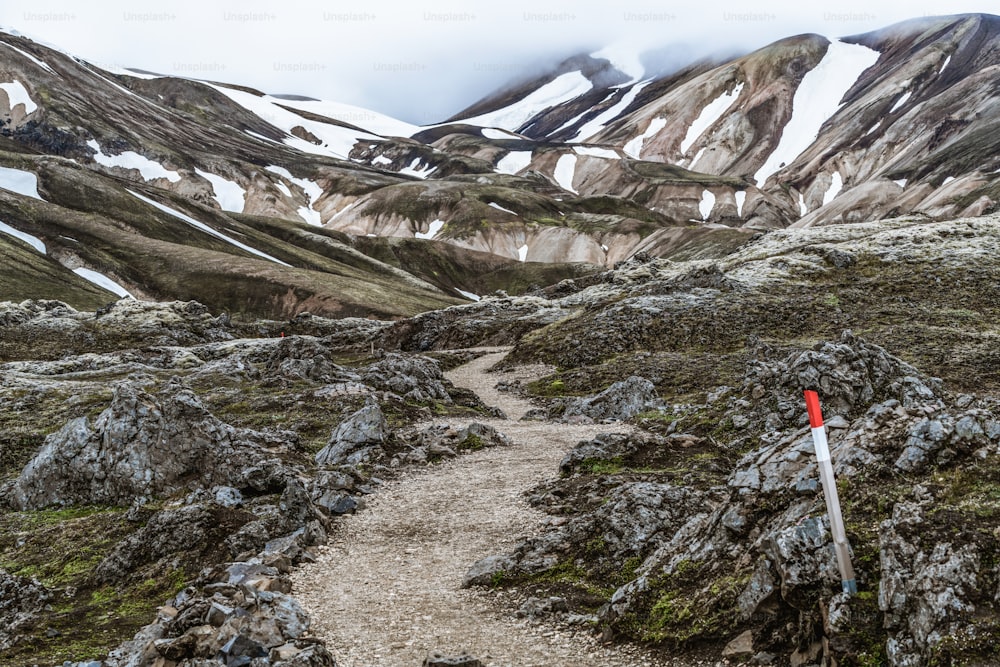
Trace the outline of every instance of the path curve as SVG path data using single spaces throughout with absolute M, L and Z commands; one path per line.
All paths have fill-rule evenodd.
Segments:
M 459 589 L 469 565 L 488 555 L 509 551 L 521 540 L 540 531 L 548 516 L 528 506 L 522 493 L 553 475 L 564 453 L 581 440 L 592 438 L 609 427 L 515 421 L 531 407 L 531 403 L 493 388 L 499 380 L 532 379 L 546 372 L 542 367 L 523 367 L 507 373 L 487 373 L 488 369 L 505 356 L 506 349 L 495 349 L 446 374 L 455 385 L 473 390 L 488 404 L 502 408 L 510 420 L 484 420 L 512 438 L 513 446 L 490 448 L 412 471 L 381 487 L 360 513 L 340 518 L 329 545 L 323 548 L 317 562 L 300 568 L 293 577 L 294 593 L 313 618 L 313 633 L 326 640 L 340 667 L 418 667 L 430 651 L 454 656 L 466 650 L 490 667 L 537 667 L 630 666 L 662 664 L 632 646 L 601 647 L 585 628 L 576 632 L 514 618 L 504 592 Z M 457 425 L 471 420 L 450 419 Z

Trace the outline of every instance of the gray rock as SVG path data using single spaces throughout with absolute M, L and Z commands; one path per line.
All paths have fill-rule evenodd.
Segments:
M 145 525 L 114 546 L 111 551 L 100 563 L 95 571 L 95 577 L 102 582 L 121 582 L 143 565 L 157 561 L 172 554 L 184 552 L 197 552 L 212 547 L 209 536 L 218 524 L 212 512 L 202 505 L 191 505 L 173 509 L 162 510 L 154 514 Z
M 423 667 L 484 667 L 483 663 L 478 659 L 465 653 L 458 655 L 449 656 L 438 652 L 434 652 L 426 657 L 422 663 Z
M 245 469 L 258 465 L 265 466 L 272 455 L 264 447 L 272 445 L 262 433 L 231 427 L 212 416 L 191 391 L 172 385 L 155 397 L 128 383 L 116 385 L 111 405 L 91 423 L 87 418 L 72 419 L 62 429 L 47 437 L 41 450 L 23 470 L 13 486 L 9 501 L 18 509 L 38 509 L 46 506 L 77 503 L 127 505 L 136 500 L 168 495 L 182 489 L 207 489 L 217 486 L 245 487 L 249 482 Z
M 382 360 L 366 369 L 363 375 L 364 383 L 379 390 L 392 392 L 411 402 L 434 402 L 451 403 L 452 399 L 448 389 L 450 383 L 445 379 L 437 362 L 427 357 L 390 353 Z
M 364 407 L 351 415 L 334 430 L 327 445 L 317 453 L 315 458 L 318 465 L 325 466 L 334 466 L 344 464 L 356 464 L 378 458 L 382 446 L 387 440 L 391 431 L 381 409 L 375 401 L 369 400 Z
M 885 625 L 890 634 L 886 647 L 890 665 L 897 667 L 927 664 L 935 646 L 944 638 L 957 634 L 977 610 L 974 601 L 979 594 L 977 581 L 981 566 L 978 548 L 975 544 L 957 545 L 950 541 L 936 542 L 925 525 L 922 504 L 900 503 L 894 507 L 892 517 L 881 524 L 879 534 L 881 571 L 878 605 L 885 615 Z
M 545 598 L 529 597 L 521 605 L 516 613 L 517 617 L 534 619 L 557 613 L 567 613 L 569 610 L 568 605 L 565 599 L 560 597 L 549 597 Z
M 319 339 L 308 336 L 289 336 L 280 339 L 265 364 L 265 376 L 274 380 L 297 382 L 305 381 L 328 384 L 358 381 L 358 375 L 333 363 L 328 346 Z
M 12 575 L 5 570 L 0 569 L 0 651 L 12 647 L 21 632 L 30 629 L 33 625 L 37 614 L 41 612 L 52 596 L 39 582 Z
M 766 550 L 779 576 L 782 598 L 790 604 L 808 610 L 814 602 L 813 591 L 831 588 L 841 581 L 826 516 L 822 518 L 807 518 L 797 524 L 778 530 L 767 539 Z
M 624 380 L 613 384 L 603 391 L 594 396 L 575 400 L 568 404 L 563 417 L 586 416 L 596 421 L 607 420 L 626 420 L 644 411 L 659 408 L 661 404 L 656 393 L 655 385 L 647 379 L 636 376 L 632 376 Z
M 243 497 L 239 490 L 232 487 L 224 486 L 213 488 L 215 502 L 221 506 L 230 508 L 243 506 Z

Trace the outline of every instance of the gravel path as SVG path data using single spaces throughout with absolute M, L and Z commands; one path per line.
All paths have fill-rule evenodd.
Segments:
M 459 589 L 467 567 L 482 557 L 508 550 L 523 538 L 539 531 L 547 516 L 527 505 L 521 494 L 554 474 L 564 453 L 581 439 L 589 439 L 607 427 L 515 421 L 531 407 L 530 403 L 493 388 L 497 381 L 538 377 L 545 369 L 524 367 L 509 373 L 486 373 L 507 351 L 494 350 L 447 374 L 454 384 L 474 390 L 486 403 L 502 408 L 511 419 L 488 421 L 513 439 L 514 446 L 487 449 L 414 471 L 382 487 L 361 512 L 338 520 L 338 529 L 316 563 L 299 569 L 294 576 L 294 593 L 312 616 L 314 633 L 326 640 L 340 667 L 418 667 L 430 651 L 454 656 L 466 650 L 490 667 L 629 665 L 660 664 L 634 647 L 601 647 L 584 628 L 576 632 L 516 619 L 511 612 L 511 602 L 504 592 Z

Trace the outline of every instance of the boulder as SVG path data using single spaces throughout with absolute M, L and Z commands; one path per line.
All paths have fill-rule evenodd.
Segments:
M 333 362 L 328 347 L 322 340 L 308 336 L 288 336 L 280 339 L 265 364 L 265 376 L 272 380 L 284 382 L 305 382 L 326 384 L 358 381 L 358 376 Z
M 364 407 L 352 414 L 333 431 L 327 445 L 317 453 L 315 459 L 319 466 L 335 466 L 345 464 L 357 464 L 377 458 L 382 454 L 381 446 L 388 440 L 390 433 L 388 423 L 379 405 L 370 398 Z
M 70 504 L 130 505 L 136 500 L 169 495 L 180 490 L 210 489 L 216 486 L 244 488 L 250 484 L 248 469 L 255 467 L 270 468 L 269 476 L 275 475 L 272 455 L 265 447 L 272 444 L 264 434 L 232 427 L 215 418 L 191 391 L 172 383 L 155 397 L 130 383 L 124 382 L 115 387 L 111 405 L 92 422 L 86 416 L 71 420 L 60 430 L 47 437 L 40 451 L 23 470 L 13 486 L 9 499 L 14 506 L 23 510 Z
M 411 402 L 438 402 L 450 404 L 452 399 L 448 390 L 450 383 L 444 378 L 438 362 L 423 356 L 392 353 L 364 370 L 363 383 L 382 391 L 392 392 Z
M 567 405 L 563 415 L 567 419 L 576 416 L 584 416 L 596 421 L 626 420 L 642 412 L 660 407 L 654 384 L 647 379 L 636 376 L 631 376 L 625 380 L 616 383 L 594 396 L 574 400 Z

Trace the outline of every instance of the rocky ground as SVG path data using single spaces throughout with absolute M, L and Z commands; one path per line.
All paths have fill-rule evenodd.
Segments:
M 1000 410 L 998 219 L 988 217 L 940 223 L 915 219 L 766 234 L 722 260 L 678 262 L 637 257 L 611 270 L 511 298 L 505 294 L 395 322 L 303 316 L 284 322 L 231 320 L 194 303 L 142 304 L 123 300 L 97 313 L 81 313 L 55 301 L 0 304 L 0 481 L 5 508 L 0 514 L 0 662 L 13 665 L 102 660 L 108 665 L 290 665 L 417 664 L 428 651 L 469 649 L 485 664 L 677 664 L 906 665 L 990 664 L 998 636 L 1000 536 Z M 821 392 L 859 588 L 856 596 L 842 596 L 801 393 L 809 387 Z M 485 345 L 511 345 L 510 353 L 481 357 Z

